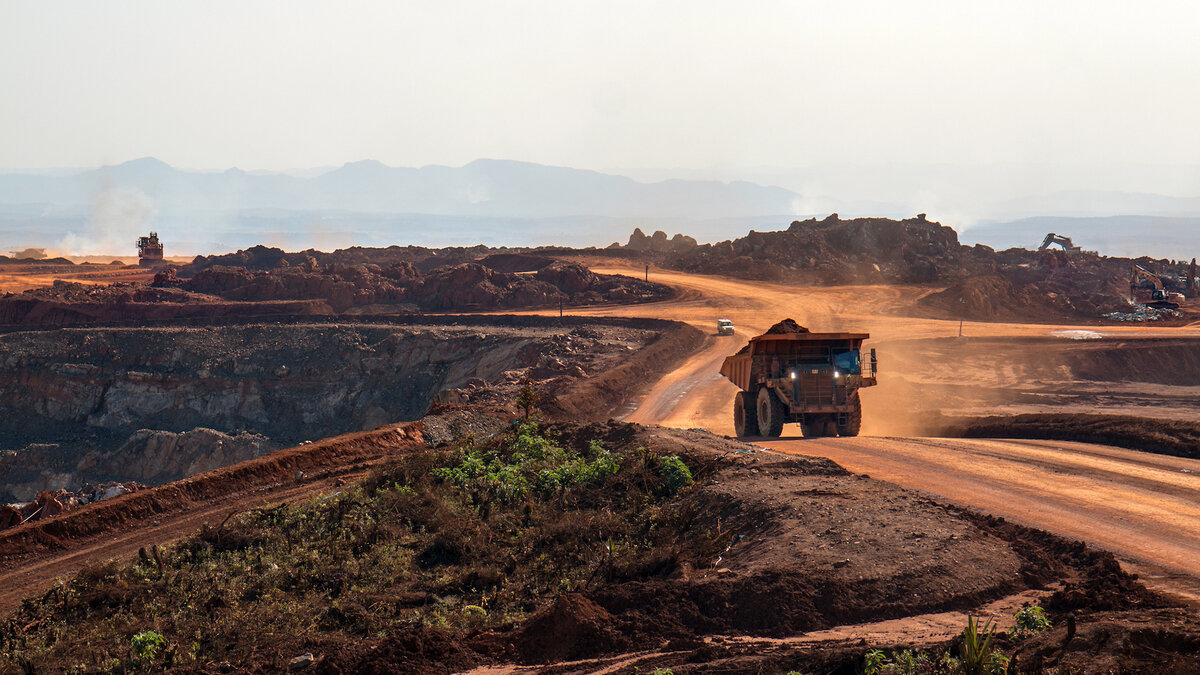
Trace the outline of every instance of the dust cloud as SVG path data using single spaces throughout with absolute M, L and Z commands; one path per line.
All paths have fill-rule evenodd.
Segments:
M 70 256 L 129 254 L 134 252 L 137 237 L 146 234 L 157 211 L 153 200 L 141 190 L 109 186 L 96 195 L 84 232 L 70 232 L 53 248 Z
M 877 386 L 861 390 L 863 405 L 863 435 L 884 436 L 925 437 L 944 435 L 957 416 L 989 414 L 1002 406 L 1015 405 L 1021 398 L 1018 373 L 1024 373 L 1041 365 L 1031 359 L 1024 365 L 1008 359 L 1001 363 L 995 360 L 994 346 L 975 343 L 964 337 L 926 340 L 905 340 L 882 343 L 876 346 L 880 366 Z

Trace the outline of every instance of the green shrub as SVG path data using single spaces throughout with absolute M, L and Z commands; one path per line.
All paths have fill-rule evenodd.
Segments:
M 692 483 L 693 479 L 690 469 L 677 455 L 671 455 L 660 458 L 658 473 L 666 479 L 669 493 L 673 495 L 680 489 Z
M 906 649 L 891 653 L 890 657 L 879 649 L 871 649 L 864 656 L 864 675 L 914 675 L 926 673 L 954 672 L 952 669 L 943 667 L 939 670 L 940 664 L 936 663 L 928 652 L 916 652 Z
M 160 650 L 165 643 L 165 638 L 160 634 L 151 630 L 147 630 L 134 635 L 131 641 L 131 648 L 134 659 L 140 664 L 149 664 L 155 660 Z
M 518 423 L 513 437 L 499 447 L 467 450 L 456 465 L 432 469 L 432 474 L 437 480 L 453 484 L 475 495 L 479 502 L 497 501 L 508 504 L 524 500 L 533 490 L 543 497 L 553 496 L 580 484 L 600 483 L 620 470 L 622 456 L 609 451 L 598 440 L 590 442 L 588 453 L 582 454 L 562 447 L 539 433 L 537 425 L 531 422 Z
M 1037 605 L 1033 605 L 1019 610 L 1014 616 L 1016 622 L 1010 630 L 1011 637 L 1016 640 L 1022 640 L 1047 630 L 1052 626 L 1050 619 L 1046 616 L 1043 608 Z

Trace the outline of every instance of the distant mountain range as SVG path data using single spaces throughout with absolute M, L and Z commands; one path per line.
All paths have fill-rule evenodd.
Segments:
M 396 168 L 374 161 L 355 162 L 311 177 L 285 174 L 250 173 L 237 169 L 211 173 L 179 170 L 151 157 L 69 175 L 0 174 L 0 241 L 11 242 L 14 235 L 30 235 L 11 245 L 55 245 L 53 239 L 71 236 L 106 244 L 113 229 L 120 229 L 123 242 L 143 229 L 156 227 L 167 241 L 203 247 L 224 244 L 239 246 L 275 233 L 294 240 L 296 233 L 310 232 L 316 242 L 352 233 L 367 238 L 359 243 L 444 244 L 489 242 L 521 245 L 534 243 L 603 244 L 626 238 L 634 226 L 657 222 L 701 222 L 772 216 L 774 222 L 787 223 L 798 195 L 788 190 L 742 182 L 670 180 L 646 184 L 618 175 L 513 161 L 478 160 L 461 167 Z
M 905 207 L 885 201 L 844 200 L 835 195 L 803 195 L 798 191 L 741 181 L 667 179 L 644 183 L 621 175 L 514 161 L 481 159 L 462 166 L 391 167 L 370 159 L 334 168 L 274 173 L 233 169 L 221 172 L 182 171 L 151 157 L 97 169 L 0 173 L 0 252 L 33 246 L 59 253 L 132 254 L 135 237 L 153 229 L 159 232 L 170 255 L 222 252 L 263 243 L 295 250 L 311 247 L 329 249 L 352 245 L 539 245 L 601 246 L 626 239 L 634 227 L 690 234 L 703 242 L 742 237 L 749 229 L 778 230 L 797 219 L 840 211 L 843 216 L 909 217 Z M 1048 230 L 1074 237 L 1083 247 L 1111 254 L 1185 257 L 1171 252 L 1200 248 L 1200 199 L 1135 193 L 1066 191 L 984 205 L 974 211 L 972 227 L 944 219 L 944 224 L 960 228 L 965 243 L 981 242 L 997 247 L 1036 246 Z M 928 208 L 930 219 L 940 220 L 936 209 Z

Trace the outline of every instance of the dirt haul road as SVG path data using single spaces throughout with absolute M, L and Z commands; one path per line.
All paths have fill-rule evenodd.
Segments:
M 1200 600 L 1200 462 L 1083 443 L 1036 441 L 898 438 L 886 386 L 863 390 L 865 438 L 783 439 L 757 443 L 784 452 L 827 457 L 853 471 L 923 491 L 1018 522 L 1089 542 L 1113 552 L 1154 587 Z M 698 427 L 732 435 L 731 407 L 736 388 L 717 373 L 723 358 L 780 319 L 790 316 L 815 331 L 852 330 L 870 331 L 873 342 L 913 338 L 953 337 L 959 334 L 959 322 L 893 315 L 929 289 L 881 286 L 810 288 L 652 270 L 653 280 L 677 287 L 682 295 L 676 300 L 648 305 L 572 310 L 587 315 L 638 315 L 681 320 L 712 333 L 716 318 L 732 318 L 739 333 L 733 339 L 712 337 L 701 351 L 657 383 L 626 417 L 630 421 L 683 428 Z M 1107 337 L 1200 337 L 1200 326 L 1161 328 L 1142 326 L 1067 326 L 967 322 L 962 333 L 971 337 L 1050 337 L 1074 330 L 1097 332 Z M 641 268 L 607 266 L 597 272 L 641 275 Z M 784 435 L 800 432 L 789 424 Z

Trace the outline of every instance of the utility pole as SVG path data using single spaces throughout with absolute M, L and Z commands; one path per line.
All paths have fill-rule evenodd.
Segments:
M 645 281 L 649 282 L 648 281 L 648 277 L 649 265 L 647 262 L 645 265 Z
M 563 318 L 563 300 L 560 296 L 559 311 L 560 309 L 560 319 Z
M 963 320 L 960 319 L 960 324 L 959 328 L 958 337 L 963 337 Z

